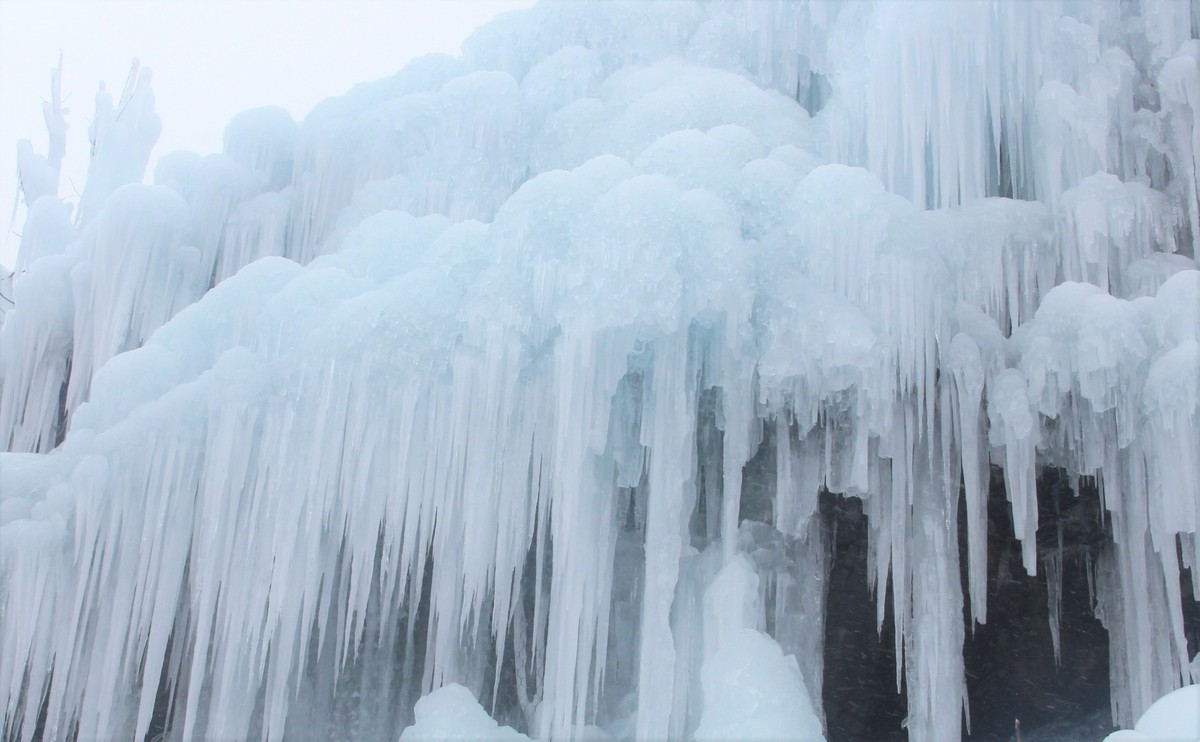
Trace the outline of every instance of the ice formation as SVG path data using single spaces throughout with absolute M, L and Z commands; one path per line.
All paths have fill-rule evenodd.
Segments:
M 1105 742 L 1147 742 L 1154 740 L 1161 742 L 1177 740 L 1181 742 L 1191 740 L 1200 739 L 1200 685 L 1189 685 L 1171 692 L 1154 702 L 1140 717 L 1132 730 L 1125 729 L 1112 733 L 1105 738 Z
M 150 186 L 139 183 L 159 127 L 148 71 L 135 65 L 120 101 L 97 94 L 92 169 L 76 215 L 33 179 L 13 304 L 0 331 L 0 592 L 0 690 L 5 738 L 392 738 L 444 733 L 447 714 L 463 718 L 462 734 L 537 737 L 819 737 L 822 733 L 822 640 L 829 556 L 817 513 L 820 492 L 861 499 L 868 520 L 877 623 L 894 625 L 897 688 L 905 690 L 911 739 L 958 739 L 967 709 L 963 635 L 986 616 L 989 469 L 1000 467 L 1025 570 L 1049 569 L 1049 616 L 1062 566 L 1038 544 L 1038 472 L 1052 466 L 1098 485 L 1113 537 L 1094 560 L 1095 610 L 1109 631 L 1113 720 L 1128 727 L 1156 698 L 1195 679 L 1183 625 L 1184 579 L 1200 592 L 1200 284 L 1196 260 L 1200 134 L 1200 9 L 1195 2 L 696 2 L 546 3 L 501 17 L 474 33 L 460 57 L 431 56 L 319 106 L 300 124 L 278 109 L 251 110 L 229 123 L 223 154 L 164 156 Z

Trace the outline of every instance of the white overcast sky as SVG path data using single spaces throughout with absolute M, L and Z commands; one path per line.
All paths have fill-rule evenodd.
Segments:
M 220 151 L 223 126 L 235 112 L 262 105 L 281 105 L 300 121 L 318 101 L 346 91 L 356 83 L 389 76 L 413 58 L 431 52 L 457 53 L 472 30 L 503 11 L 532 5 L 534 0 L 0 0 L 0 216 L 4 233 L 0 241 L 0 264 L 13 266 L 24 209 L 11 221 L 17 186 L 15 147 L 21 138 L 31 138 L 36 152 L 46 154 L 46 138 L 40 103 L 48 97 L 50 73 L 61 49 L 64 61 L 62 89 L 70 127 L 60 196 L 74 201 L 74 190 L 82 190 L 87 158 L 87 133 L 97 84 L 103 79 L 117 96 L 134 57 L 153 70 L 153 86 L 163 129 L 145 178 L 149 183 L 157 157 L 179 148 L 205 153 Z

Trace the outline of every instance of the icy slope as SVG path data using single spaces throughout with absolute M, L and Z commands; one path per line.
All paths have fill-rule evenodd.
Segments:
M 155 121 L 147 86 L 123 158 L 101 161 L 78 225 L 49 197 L 33 204 L 14 301 L 0 332 L 0 499 L 0 686 L 6 735 L 94 738 L 389 738 L 464 694 L 418 697 L 460 683 L 502 724 L 544 739 L 610 733 L 647 738 L 820 733 L 826 553 L 816 507 L 821 490 L 864 500 L 879 622 L 892 622 L 912 739 L 957 739 L 965 703 L 963 603 L 974 622 L 986 620 L 987 473 L 1001 466 L 1026 571 L 1038 571 L 1036 472 L 1048 465 L 1099 481 L 1114 538 L 1095 558 L 1096 610 L 1110 632 L 1113 718 L 1127 725 L 1162 694 L 1191 681 L 1180 580 L 1189 576 L 1200 594 L 1200 282 L 1196 246 L 1197 13 L 1189 3 L 908 3 L 560 3 L 508 15 L 479 30 L 460 59 L 429 57 L 323 105 L 298 126 L 278 110 L 249 111 L 230 122 L 223 155 L 165 157 L 151 186 L 127 183 Z M 959 564 L 958 511 L 966 509 L 966 564 Z M 746 474 L 759 453 L 772 464 L 765 481 Z

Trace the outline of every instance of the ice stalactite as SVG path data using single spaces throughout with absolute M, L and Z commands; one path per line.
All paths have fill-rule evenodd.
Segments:
M 70 261 L 62 256 L 50 256 L 43 259 L 13 287 L 14 308 L 20 301 L 20 309 L 9 313 L 3 326 L 4 338 L 10 350 L 0 357 L 0 376 L 5 384 L 0 389 L 0 422 L 3 426 L 5 449 L 11 451 L 48 451 L 60 442 L 65 431 L 65 421 L 61 419 L 61 398 L 64 394 L 71 370 L 73 307 L 70 284 L 67 278 Z M 17 354 L 17 348 L 36 352 L 33 357 Z
M 670 620 L 687 531 L 688 514 L 694 501 L 691 479 L 692 464 L 690 452 L 695 447 L 690 435 L 694 427 L 694 387 L 690 389 L 685 375 L 688 368 L 686 338 L 681 332 L 656 349 L 650 392 L 652 401 L 651 413 L 642 422 L 644 444 L 651 453 L 646 479 L 649 492 L 655 493 L 646 506 L 646 558 L 638 686 L 646 691 L 640 695 L 636 736 L 641 738 L 676 737 L 682 736 L 684 717 L 673 712 L 675 655 Z
M 102 81 L 95 98 L 95 111 L 89 131 L 91 150 L 88 174 L 76 214 L 77 224 L 82 225 L 92 220 L 103 208 L 110 194 L 123 185 L 141 182 L 151 151 L 161 132 L 161 122 L 154 110 L 155 97 L 151 87 L 152 71 L 134 59 L 119 99 L 116 104 Z
M 1036 574 L 1036 541 L 1037 517 L 1035 471 L 1035 455 L 1038 438 L 1035 418 L 1026 392 L 1027 386 L 1024 376 L 1017 370 L 1009 369 L 999 375 L 990 391 L 989 402 L 990 428 L 999 439 L 996 443 L 1003 448 L 1006 492 L 1011 505 L 1015 536 L 1022 544 L 1022 563 L 1028 574 Z
M 987 542 L 986 538 L 988 477 L 986 441 L 983 436 L 981 408 L 985 371 L 978 344 L 967 334 L 961 332 L 953 338 L 947 352 L 947 364 L 952 380 L 951 396 L 954 415 L 950 424 L 955 426 L 952 439 L 957 441 L 961 454 L 961 467 L 966 514 L 968 559 L 967 574 L 972 620 L 986 624 Z
M 67 124 L 65 116 L 69 111 L 64 107 L 61 94 L 62 57 L 60 53 L 57 67 L 51 71 L 50 98 L 43 101 L 42 107 L 48 141 L 47 153 L 43 156 L 34 153 L 32 144 L 27 138 L 18 144 L 17 160 L 18 180 L 20 196 L 31 209 L 38 201 L 48 197 L 52 201 L 57 199 L 60 182 L 62 160 L 65 154 Z M 33 257 L 31 251 L 26 257 L 27 262 Z M 23 268 L 23 264 L 18 264 L 18 269 Z
M 61 204 L 44 198 L 31 207 L 14 307 L 0 336 L 0 685 L 6 737 L 327 738 L 442 734 L 451 715 L 480 732 L 538 737 L 821 737 L 825 675 L 832 551 L 822 498 L 860 499 L 877 629 L 889 628 L 913 739 L 955 739 L 968 712 L 964 637 L 988 616 L 991 473 L 998 468 L 1025 572 L 1047 571 L 1046 618 L 1055 626 L 1068 555 L 1039 543 L 1039 476 L 1052 468 L 1094 483 L 1112 536 L 1094 558 L 1095 610 L 1109 632 L 1112 713 L 1127 725 L 1158 696 L 1191 679 L 1183 579 L 1196 586 L 1200 523 L 1200 274 L 1196 267 L 1194 40 L 1179 38 L 1180 4 L 1145 2 L 1121 9 L 1065 3 L 544 3 L 481 28 L 457 58 L 433 55 L 321 105 L 299 124 L 277 108 L 248 111 L 229 123 L 222 154 L 164 156 L 151 186 L 135 183 L 156 126 L 148 80 L 135 72 L 119 106 L 100 96 L 93 168 L 77 232 Z
M 137 347 L 181 308 L 198 299 L 207 289 L 207 276 L 201 268 L 199 249 L 183 243 L 182 234 L 187 217 L 187 206 L 178 193 L 170 188 L 132 184 L 113 194 L 79 245 L 87 259 L 72 269 L 71 276 L 75 301 L 71 378 L 67 394 L 67 407 L 74 410 L 87 398 L 93 372 L 118 354 Z
M 1194 38 L 1182 42 L 1173 58 L 1164 63 L 1159 74 L 1158 85 L 1162 101 L 1167 141 L 1172 154 L 1171 161 L 1181 168 L 1181 177 L 1177 180 L 1178 195 L 1186 204 L 1192 240 L 1200 240 L 1200 163 L 1200 98 L 1200 56 L 1200 41 Z
M 1062 557 L 1061 550 L 1044 558 L 1044 563 L 1046 579 L 1049 622 L 1054 655 L 1057 663 L 1061 653 L 1062 599 Z

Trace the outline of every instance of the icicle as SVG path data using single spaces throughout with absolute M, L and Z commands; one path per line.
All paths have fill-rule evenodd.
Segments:
M 820 519 L 814 518 L 808 522 L 807 531 L 794 542 L 786 542 L 790 547 L 788 551 L 795 554 L 793 569 L 777 575 L 774 624 L 774 636 L 784 651 L 796 657 L 813 708 L 823 724 L 824 716 L 822 702 L 824 655 L 825 606 L 828 589 L 828 556 Z
M 1164 195 L 1139 183 L 1123 183 L 1113 175 L 1097 173 L 1084 179 L 1062 195 L 1059 205 L 1059 230 L 1062 241 L 1059 272 L 1063 280 L 1088 282 L 1114 294 L 1129 293 L 1124 276 L 1130 263 L 1158 252 L 1172 253 L 1176 251 L 1175 231 L 1179 217 Z
M 616 360 L 622 363 L 632 349 L 615 336 L 593 348 L 587 341 L 568 333 L 561 343 L 556 361 L 560 370 L 558 444 L 553 474 L 557 490 L 571 494 L 569 499 L 557 500 L 551 512 L 550 527 L 555 550 L 554 577 L 550 587 L 549 623 L 544 683 L 544 709 L 537 732 L 539 737 L 564 736 L 584 725 L 588 696 L 602 670 L 607 641 L 608 603 L 611 583 L 612 551 L 615 544 L 615 494 L 603 480 L 597 481 L 592 458 L 599 448 L 591 443 L 597 431 L 607 430 L 606 401 L 619 376 L 612 377 Z M 576 376 L 576 370 L 593 369 L 589 372 Z
M 1167 125 L 1172 164 L 1179 175 L 1183 199 L 1188 216 L 1193 241 L 1200 240 L 1200 168 L 1197 164 L 1196 154 L 1200 149 L 1200 89 L 1200 39 L 1183 40 L 1174 57 L 1164 63 L 1159 73 L 1158 85 L 1163 101 L 1162 115 Z M 1180 30 L 1177 25 L 1172 31 Z
M 1059 550 L 1043 559 L 1047 589 L 1048 619 L 1056 666 L 1059 661 L 1061 653 L 1060 636 L 1062 592 L 1062 555 L 1060 542 Z
M 1022 561 L 1028 575 L 1036 575 L 1036 534 L 1038 518 L 1035 467 L 1035 448 L 1039 438 L 1037 421 L 1028 401 L 1025 377 L 1018 371 L 1010 369 L 1001 373 L 989 388 L 988 411 L 992 427 L 1002 442 L 1005 450 L 1005 484 L 1012 511 L 1015 537 L 1022 543 Z
M 987 571 L 987 506 L 989 470 L 984 438 L 980 434 L 982 394 L 984 383 L 983 369 L 978 346 L 969 335 L 959 333 L 952 339 L 946 360 L 952 372 L 954 404 L 957 414 L 955 431 L 961 456 L 962 473 L 967 514 L 968 585 L 972 618 L 979 623 L 986 623 Z
M 912 617 L 903 622 L 897 620 L 897 635 L 903 633 L 905 648 L 903 657 L 909 710 L 907 725 L 912 737 L 923 739 L 949 739 L 958 737 L 961 727 L 961 713 L 966 701 L 966 691 L 962 650 L 964 634 L 957 536 L 957 484 L 942 481 L 942 466 L 936 446 L 923 439 L 915 445 L 911 478 L 914 489 L 910 554 L 894 579 L 911 585 L 910 601 L 902 607 Z
M 68 278 L 75 261 L 70 255 L 47 256 L 38 262 L 16 282 L 14 289 L 15 305 L 0 328 L 0 429 L 0 447 L 7 451 L 44 452 L 54 448 L 66 432 L 61 397 L 71 372 L 72 356 L 72 323 L 75 310 Z
M 678 738 L 682 733 L 685 719 L 674 712 L 676 659 L 670 621 L 693 496 L 689 491 L 694 441 L 689 433 L 693 428 L 693 404 L 687 382 L 687 337 L 681 332 L 657 343 L 648 402 L 649 409 L 642 427 L 643 443 L 649 450 L 647 481 L 649 500 L 647 511 L 645 579 L 641 626 L 641 648 L 639 652 L 637 738 Z
M 744 465 L 749 460 L 755 444 L 751 439 L 755 422 L 753 406 L 754 400 L 748 377 L 736 371 L 724 389 L 723 402 L 724 441 L 722 466 L 723 478 L 721 526 L 721 536 L 726 560 L 732 559 L 737 550 L 737 533 L 740 522 L 740 511 L 742 491 L 742 473 Z
M 170 188 L 128 185 L 114 193 L 85 240 L 85 261 L 73 270 L 75 302 L 74 344 L 70 383 L 66 399 L 68 412 L 87 400 L 95 371 L 117 354 L 141 346 L 151 333 L 184 307 L 199 298 L 207 288 L 209 274 L 203 267 L 197 249 L 182 242 L 188 212 L 186 203 Z
M 134 59 L 118 106 L 114 107 L 112 99 L 102 82 L 96 97 L 96 109 L 89 132 L 92 148 L 87 178 L 77 212 L 78 224 L 85 224 L 98 215 L 113 192 L 125 184 L 140 182 L 151 151 L 161 132 L 161 123 L 154 111 L 155 98 L 150 85 L 152 73 Z

